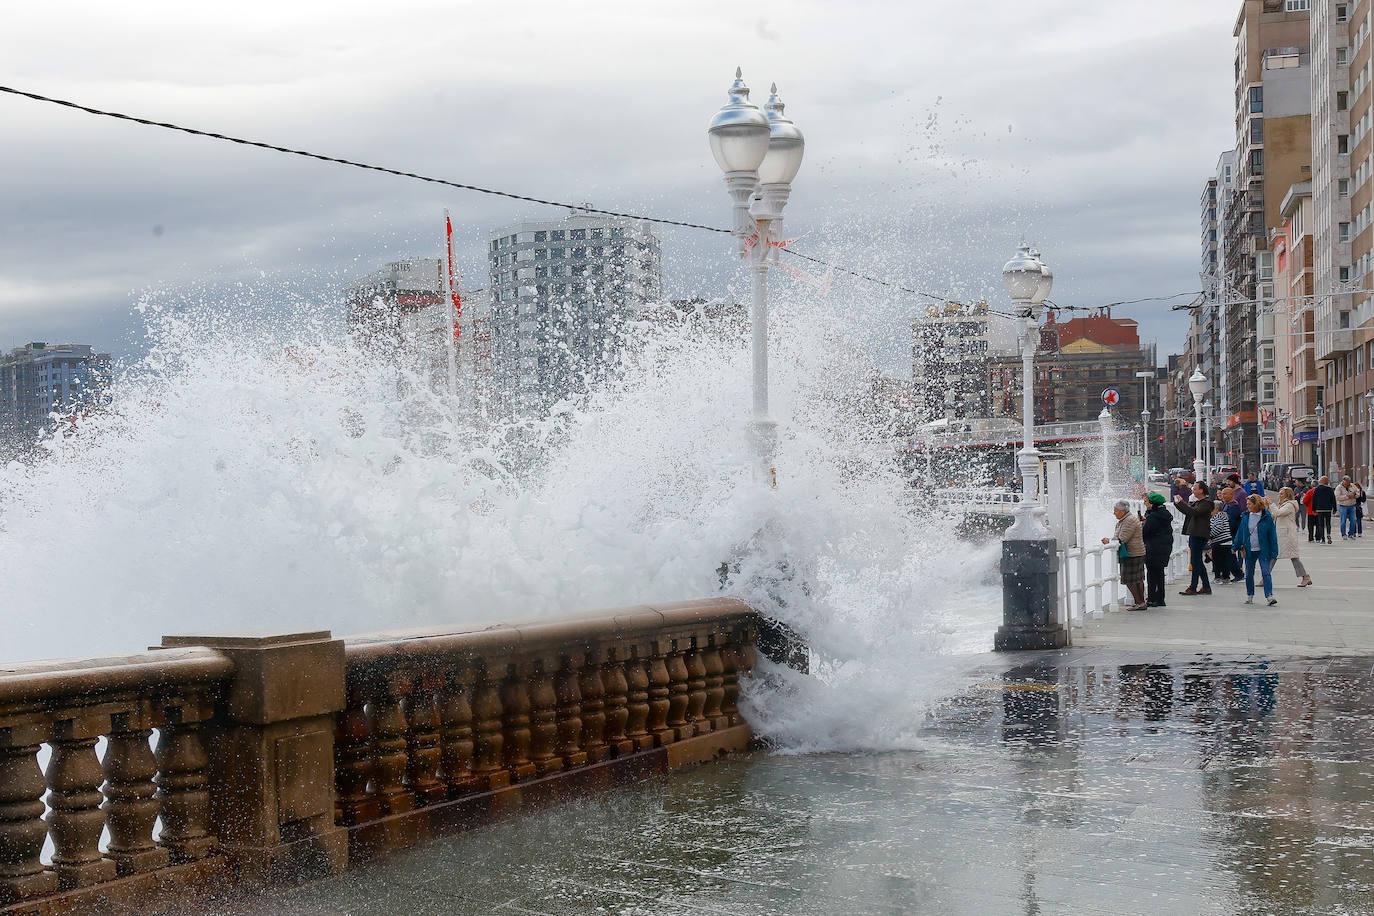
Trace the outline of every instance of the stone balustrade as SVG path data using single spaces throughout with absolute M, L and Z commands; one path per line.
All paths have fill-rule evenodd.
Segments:
M 164 648 L 132 656 L 0 667 L 0 911 L 55 912 L 108 902 L 148 904 L 148 893 L 273 883 L 335 872 L 379 853 L 425 841 L 523 806 L 567 798 L 747 746 L 750 734 L 739 713 L 740 679 L 754 668 L 759 619 L 742 601 L 718 599 L 622 609 L 590 615 L 464 631 L 437 629 L 381 632 L 337 640 L 325 632 L 261 635 L 189 635 L 164 638 Z

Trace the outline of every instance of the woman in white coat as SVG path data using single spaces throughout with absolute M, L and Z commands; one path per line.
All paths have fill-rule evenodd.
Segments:
M 1297 517 L 1299 512 L 1303 511 L 1301 505 L 1296 499 L 1291 488 L 1285 487 L 1280 490 L 1277 504 L 1271 503 L 1270 510 L 1276 524 L 1279 550 L 1278 557 L 1291 559 L 1295 573 L 1300 577 L 1299 587 L 1305 587 L 1313 584 L 1300 558 Z

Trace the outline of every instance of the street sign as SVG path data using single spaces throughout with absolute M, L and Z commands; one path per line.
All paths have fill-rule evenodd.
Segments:
M 1103 403 L 1108 407 L 1116 406 L 1120 399 L 1120 392 L 1114 388 L 1105 388 L 1101 395 Z
M 1318 441 L 1318 433 L 1314 430 L 1303 430 L 1296 433 L 1294 439 L 1299 442 L 1314 442 Z
M 1300 445 L 1300 441 L 1297 437 L 1291 439 L 1291 445 L 1296 447 Z

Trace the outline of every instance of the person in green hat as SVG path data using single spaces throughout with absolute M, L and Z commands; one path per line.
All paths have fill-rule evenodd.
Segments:
M 1166 503 L 1166 497 L 1159 493 L 1150 493 L 1147 498 L 1148 508 L 1143 517 L 1142 534 L 1145 545 L 1146 591 L 1147 607 L 1164 607 L 1165 573 L 1173 548 L 1173 515 Z

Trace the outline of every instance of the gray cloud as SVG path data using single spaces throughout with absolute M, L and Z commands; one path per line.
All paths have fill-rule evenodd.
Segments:
M 1022 237 L 1036 240 L 1057 271 L 1056 301 L 1086 305 L 1197 288 L 1198 194 L 1220 148 L 1230 141 L 1231 7 L 1174 0 L 1154 5 L 1147 23 L 1131 5 L 1065 0 L 1035 4 L 784 3 L 764 22 L 720 1 L 675 8 L 616 2 L 489 4 L 239 4 L 232 15 L 158 0 L 123 9 L 96 4 L 12 10 L 0 46 L 8 84 L 143 115 L 524 193 L 724 225 L 727 202 L 702 134 L 738 62 L 759 97 L 775 78 L 808 139 L 808 158 L 789 205 L 787 227 L 808 249 L 940 294 L 997 295 L 999 267 Z M 143 290 L 301 276 L 327 290 L 389 258 L 438 251 L 441 208 L 453 211 L 463 271 L 479 283 L 485 272 L 481 242 L 488 228 L 546 212 L 524 205 L 84 116 L 1 96 L 0 348 L 31 339 L 76 339 L 118 348 L 139 326 L 129 308 Z M 734 277 L 722 241 L 707 234 L 667 230 L 664 260 L 670 294 L 726 290 Z M 917 299 L 838 281 L 833 295 L 863 303 L 874 339 L 900 340 Z M 1185 321 L 1165 305 L 1122 309 L 1167 351 L 1181 347 Z

